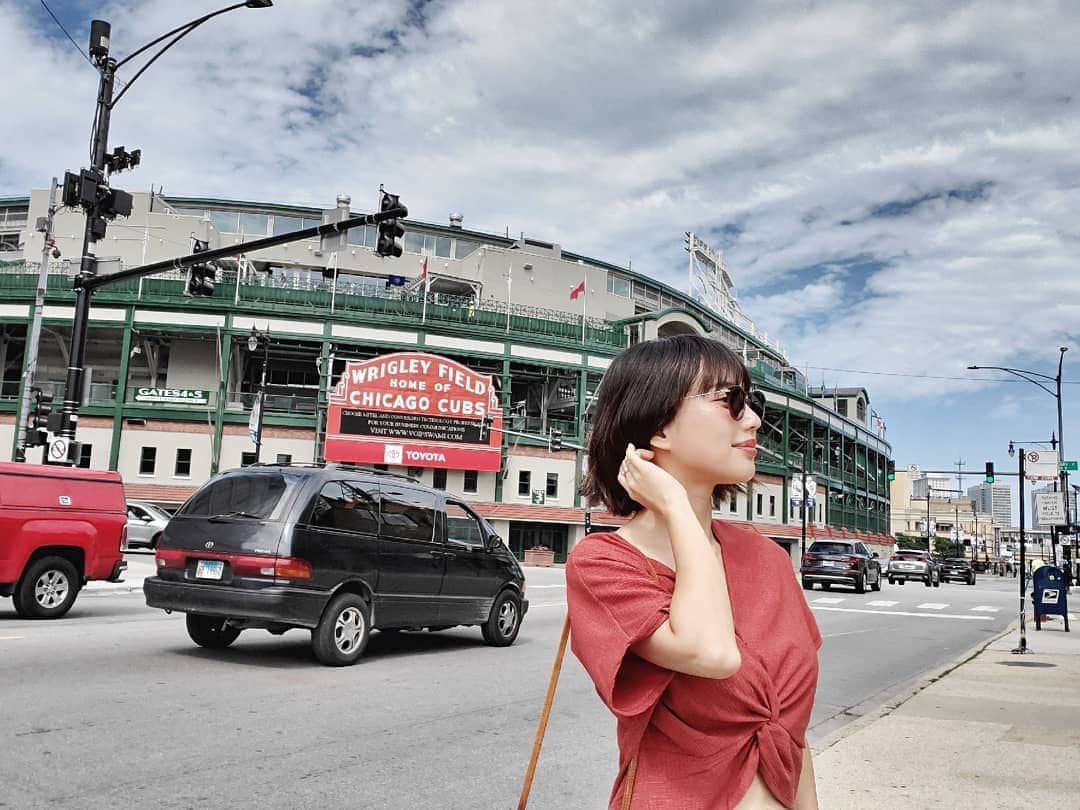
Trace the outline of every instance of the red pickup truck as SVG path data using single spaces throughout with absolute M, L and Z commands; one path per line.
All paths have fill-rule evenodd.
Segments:
M 118 580 L 127 565 L 122 556 L 127 540 L 126 503 L 120 473 L 46 465 L 0 462 L 0 596 L 12 596 L 17 614 L 26 618 L 55 619 L 70 611 L 80 589 L 88 580 Z

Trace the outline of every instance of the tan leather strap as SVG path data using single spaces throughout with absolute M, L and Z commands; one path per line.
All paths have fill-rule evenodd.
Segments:
M 638 758 L 636 754 L 631 760 L 628 767 L 621 806 L 621 810 L 630 810 L 633 794 Z
M 560 673 L 570 629 L 569 616 L 567 615 L 564 620 L 560 641 L 553 666 L 546 695 L 523 786 L 519 799 L 518 810 L 525 810 L 530 792 L 552 705 Z

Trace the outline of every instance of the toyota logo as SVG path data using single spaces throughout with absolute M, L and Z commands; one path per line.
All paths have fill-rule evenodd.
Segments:
M 207 541 L 204 545 L 205 549 L 210 549 L 214 547 L 214 543 L 211 539 L 211 541 Z

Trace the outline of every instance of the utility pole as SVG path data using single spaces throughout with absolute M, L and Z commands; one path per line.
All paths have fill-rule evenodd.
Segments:
M 963 493 L 963 484 L 962 469 L 966 464 L 965 460 L 960 459 L 954 462 L 957 469 L 957 490 Z
M 53 226 L 56 207 L 57 178 L 53 176 L 50 190 L 49 203 L 43 231 L 43 245 L 39 275 L 31 327 L 26 346 L 26 360 L 19 408 L 16 422 L 17 440 L 15 460 L 21 462 L 26 461 L 27 435 L 26 423 L 30 409 L 31 391 L 36 371 L 43 311 L 48 279 L 50 255 L 54 249 L 53 242 Z

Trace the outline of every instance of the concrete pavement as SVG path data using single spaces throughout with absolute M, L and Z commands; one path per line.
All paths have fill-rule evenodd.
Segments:
M 960 803 L 971 808 L 1079 807 L 1080 801 L 1080 612 L 1073 603 L 1069 634 L 1058 616 L 1036 631 L 1029 615 L 1027 639 L 1029 654 L 1013 655 L 1019 636 L 1016 627 L 958 660 L 954 665 L 926 679 L 922 684 L 830 735 L 814 746 L 819 800 L 823 810 L 909 809 L 939 808 Z M 1080 589 L 1073 589 L 1071 599 L 1080 600 Z

